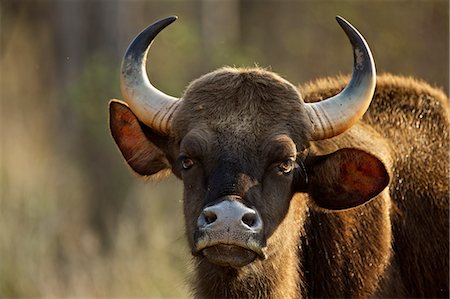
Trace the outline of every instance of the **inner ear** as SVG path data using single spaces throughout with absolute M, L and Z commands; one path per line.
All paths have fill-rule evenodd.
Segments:
M 168 146 L 168 137 L 162 136 L 155 133 L 148 127 L 141 123 L 130 109 L 126 103 L 115 100 L 110 101 L 110 118 L 109 120 L 111 133 L 118 147 L 126 161 L 134 171 L 141 175 L 152 175 L 170 167 L 166 154 Z
M 375 156 L 359 149 L 345 148 L 337 151 L 328 155 L 318 157 L 314 159 L 310 166 L 309 173 L 310 181 L 308 187 L 308 192 L 314 201 L 318 206 L 326 209 L 337 210 L 352 208 L 367 202 L 380 193 L 389 184 L 389 175 L 383 163 Z

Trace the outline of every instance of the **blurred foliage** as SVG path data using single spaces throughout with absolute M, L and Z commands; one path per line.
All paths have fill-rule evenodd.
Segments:
M 334 15 L 342 15 L 354 24 L 368 40 L 375 57 L 378 71 L 416 76 L 442 87 L 448 93 L 449 71 L 449 1 L 264 1 L 248 0 L 206 1 L 92 1 L 1 0 L 0 81 L 1 116 L 0 213 L 0 298 L 49 297 L 141 297 L 152 298 L 188 296 L 187 278 L 190 272 L 189 252 L 184 235 L 180 183 L 173 177 L 160 182 L 148 182 L 131 174 L 109 134 L 107 106 L 110 98 L 120 98 L 119 71 L 121 57 L 132 37 L 154 20 L 174 13 L 181 18 L 157 37 L 149 55 L 148 72 L 153 84 L 170 94 L 179 97 L 190 80 L 224 65 L 269 67 L 295 83 L 351 71 L 351 54 L 347 39 L 334 21 Z

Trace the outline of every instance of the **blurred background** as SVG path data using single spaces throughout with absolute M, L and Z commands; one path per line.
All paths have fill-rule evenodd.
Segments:
M 1 0 L 0 31 L 0 150 L 0 298 L 183 298 L 189 296 L 190 255 L 184 236 L 180 182 L 171 177 L 160 182 L 146 181 L 132 174 L 122 159 L 108 131 L 107 110 L 109 98 L 121 98 L 119 87 L 119 69 L 122 56 L 132 38 L 151 22 L 169 15 L 179 15 L 179 20 L 158 36 L 150 53 L 149 76 L 157 87 L 173 96 L 180 96 L 188 82 L 223 65 L 268 67 L 296 84 L 324 76 L 350 73 L 352 66 L 351 46 L 335 20 L 335 14 L 345 17 L 363 33 L 373 51 L 378 71 L 418 77 L 442 88 L 448 95 L 449 85 L 449 1 L 254 1 L 240 0 L 218 1 L 63 1 Z

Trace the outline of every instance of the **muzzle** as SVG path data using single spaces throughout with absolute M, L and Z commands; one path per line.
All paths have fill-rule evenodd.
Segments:
M 219 202 L 204 209 L 198 218 L 197 223 L 197 230 L 195 235 L 194 254 L 203 255 L 212 263 L 222 266 L 227 266 L 237 268 L 244 266 L 252 262 L 257 258 L 266 259 L 265 246 L 263 239 L 263 222 L 257 210 L 248 207 L 239 201 L 240 197 L 234 196 L 227 196 L 221 198 Z

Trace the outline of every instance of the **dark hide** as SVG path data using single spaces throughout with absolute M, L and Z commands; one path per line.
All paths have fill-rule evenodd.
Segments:
M 188 243 L 193 247 L 197 218 L 205 207 L 225 195 L 236 195 L 243 204 L 258 211 L 264 224 L 264 241 L 267 258 L 257 260 L 241 268 L 224 267 L 213 264 L 201 253 L 194 256 L 195 272 L 192 291 L 196 297 L 298 298 L 315 297 L 448 297 L 448 101 L 442 92 L 418 81 L 386 75 L 380 76 L 373 101 L 363 120 L 341 135 L 324 141 L 310 142 L 311 125 L 305 112 L 304 103 L 295 87 L 275 74 L 261 69 L 239 69 L 225 68 L 206 75 L 191 83 L 184 94 L 181 106 L 174 117 L 173 129 L 170 136 L 162 137 L 140 123 L 126 105 L 116 101 L 111 103 L 111 131 L 123 155 L 131 167 L 140 175 L 152 175 L 169 168 L 184 184 L 184 210 Z M 318 101 L 336 94 L 345 86 L 346 78 L 328 78 L 300 87 L 306 102 Z

